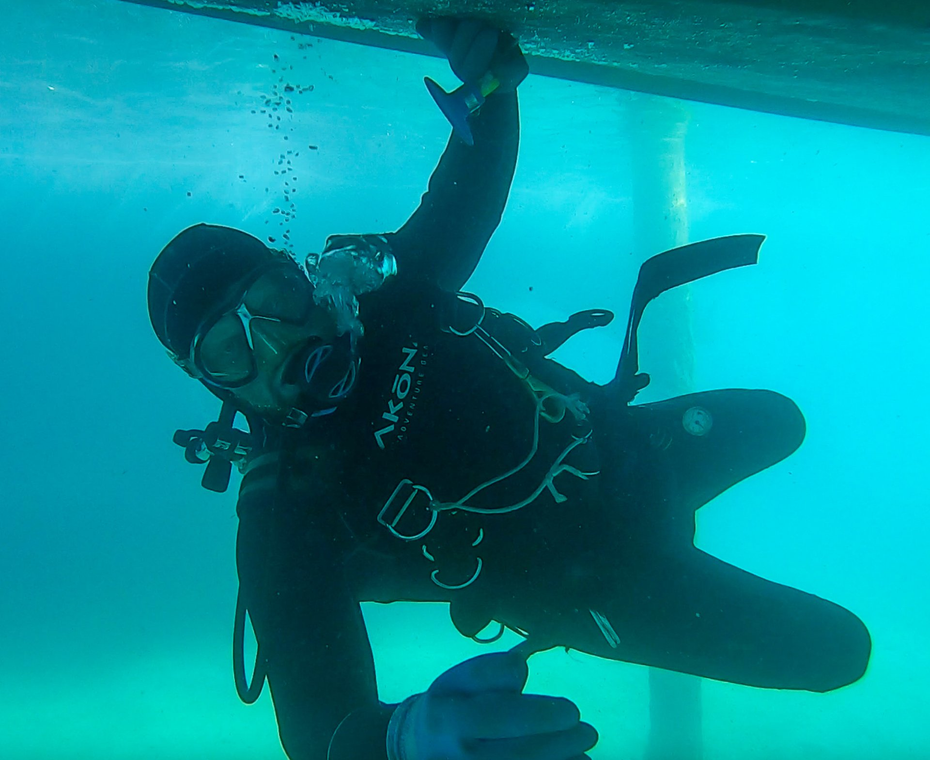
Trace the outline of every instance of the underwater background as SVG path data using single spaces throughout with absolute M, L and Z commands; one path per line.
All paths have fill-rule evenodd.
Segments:
M 334 233 L 393 231 L 413 211 L 448 138 L 448 126 L 421 84 L 425 74 L 452 88 L 458 84 L 443 61 L 105 1 L 0 0 L 0 262 L 3 448 L 0 460 L 0 759 L 282 758 L 269 694 L 248 708 L 237 701 L 229 663 L 235 595 L 235 492 L 209 494 L 170 437 L 177 428 L 203 427 L 217 412 L 216 400 L 168 361 L 148 322 L 145 300 L 147 269 L 177 231 L 201 221 L 234 226 L 289 247 L 302 258 Z M 660 249 L 636 244 L 668 222 L 690 241 L 748 231 L 768 234 L 759 263 L 691 285 L 677 312 L 650 306 L 644 322 L 643 368 L 657 379 L 650 401 L 687 352 L 675 392 L 729 387 L 772 388 L 797 400 L 808 420 L 808 439 L 791 458 L 731 489 L 699 512 L 696 544 L 730 563 L 847 606 L 868 624 L 875 648 L 867 675 L 852 686 L 822 696 L 702 682 L 705 759 L 927 758 L 930 752 L 927 718 L 930 510 L 928 491 L 930 268 L 930 139 L 649 97 L 532 76 L 521 86 L 522 144 L 509 206 L 468 289 L 537 325 L 594 306 L 617 312 L 613 326 L 577 336 L 556 357 L 598 383 L 613 376 L 637 267 Z M 644 757 L 649 724 L 649 670 L 560 650 L 534 656 L 527 690 L 571 697 L 602 736 L 594 760 Z M 365 605 L 382 700 L 396 701 L 425 688 L 445 668 L 486 649 L 457 634 L 443 605 Z M 635 180 L 678 161 L 674 214 Z M 680 328 L 661 323 L 667 312 L 687 321 L 685 347 Z M 664 137 L 648 131 L 656 122 L 674 125 Z

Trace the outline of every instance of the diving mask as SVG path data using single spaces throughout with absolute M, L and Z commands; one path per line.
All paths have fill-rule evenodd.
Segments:
M 363 327 L 358 317 L 359 311 L 358 296 L 379 289 L 386 280 L 397 273 L 396 260 L 386 239 L 379 235 L 349 235 L 329 237 L 323 253 L 310 253 L 306 259 L 306 272 L 314 288 L 313 297 L 316 303 L 327 307 L 335 317 L 339 334 L 349 332 L 355 336 L 363 334 Z
M 336 335 L 332 316 L 314 302 L 312 284 L 295 265 L 277 265 L 250 275 L 236 291 L 240 294 L 237 299 L 229 300 L 200 326 L 195 335 L 189 363 L 197 376 L 213 386 L 234 392 L 244 401 L 265 414 L 278 407 L 286 426 L 300 427 L 308 418 L 328 414 L 350 393 L 357 379 L 359 365 L 354 334 Z M 268 382 L 248 387 L 263 372 Z
M 227 389 L 234 389 L 250 383 L 258 374 L 254 343 L 255 335 L 254 323 L 262 324 L 262 333 L 275 331 L 281 335 L 279 340 L 283 344 L 286 340 L 285 332 L 294 333 L 307 325 L 315 308 L 311 284 L 295 266 L 279 265 L 260 270 L 248 278 L 236 291 L 240 294 L 237 300 L 226 302 L 202 323 L 196 332 L 191 349 L 191 363 L 197 374 L 212 385 Z

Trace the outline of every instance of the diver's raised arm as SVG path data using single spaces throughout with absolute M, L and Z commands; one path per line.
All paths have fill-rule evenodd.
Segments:
M 456 127 L 416 211 L 396 233 L 388 236 L 397 257 L 399 274 L 403 279 L 414 278 L 437 284 L 448 290 L 459 290 L 473 272 L 503 213 L 515 169 L 519 137 L 519 124 L 516 88 L 529 71 L 514 37 L 476 20 L 426 19 L 418 25 L 418 31 L 447 55 L 453 70 L 465 84 L 452 99 L 452 105 L 444 104 L 443 110 Z M 465 120 L 456 118 L 455 107 L 461 112 L 476 105 L 476 99 L 485 101 Z M 438 101 L 450 97 L 433 88 Z

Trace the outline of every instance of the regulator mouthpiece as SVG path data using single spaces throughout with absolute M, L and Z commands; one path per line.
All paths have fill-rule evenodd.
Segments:
M 350 332 L 357 336 L 363 334 L 363 327 L 358 317 L 358 296 L 379 289 L 385 280 L 397 273 L 396 258 L 386 247 L 375 246 L 362 239 L 318 254 L 312 253 L 306 257 L 306 272 L 314 288 L 314 299 L 316 303 L 330 309 L 335 316 L 339 335 Z

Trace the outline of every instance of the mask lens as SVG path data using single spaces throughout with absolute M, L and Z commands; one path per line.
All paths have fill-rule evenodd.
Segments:
M 278 267 L 262 274 L 249 285 L 236 308 L 221 316 L 211 324 L 207 324 L 195 346 L 195 362 L 207 380 L 224 387 L 233 387 L 244 384 L 253 379 L 257 370 L 252 349 L 252 320 L 258 320 L 267 324 L 278 323 L 299 326 L 306 322 L 314 306 L 310 282 L 300 272 Z
M 219 385 L 229 387 L 247 382 L 253 376 L 255 369 L 254 360 L 243 322 L 238 314 L 232 313 L 223 316 L 205 332 L 197 347 L 197 362 L 200 369 L 208 379 Z
M 243 303 L 250 314 L 254 317 L 264 317 L 300 325 L 306 321 L 313 306 L 312 286 L 303 274 L 280 269 L 276 269 L 262 275 L 250 286 L 245 295 Z

